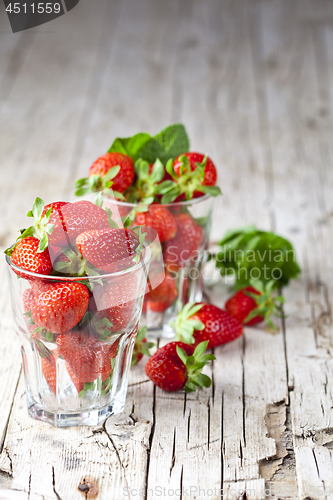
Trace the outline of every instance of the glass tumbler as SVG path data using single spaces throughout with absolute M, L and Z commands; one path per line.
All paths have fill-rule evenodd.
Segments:
M 29 416 L 45 421 L 59 427 L 82 425 L 97 425 L 111 415 L 119 413 L 123 410 L 127 391 L 128 377 L 146 286 L 151 253 L 147 245 L 141 255 L 141 259 L 135 266 L 120 272 L 94 277 L 78 278 L 72 277 L 44 276 L 19 269 L 6 257 L 12 308 L 16 332 L 20 339 Z M 63 324 L 72 327 L 67 331 L 63 331 Z M 49 313 L 45 314 L 45 303 L 49 308 Z
M 159 232 L 159 217 L 163 217 L 162 208 L 171 213 L 177 226 L 173 238 L 164 240 L 164 235 L 159 234 L 159 239 L 161 243 L 164 263 L 164 275 L 160 277 L 161 271 L 159 263 L 160 253 L 156 251 L 156 258 L 152 255 L 147 291 L 144 302 L 141 324 L 147 326 L 149 337 L 160 337 L 171 338 L 175 335 L 168 321 L 175 319 L 178 309 L 189 301 L 201 302 L 203 293 L 203 265 L 206 259 L 215 197 L 206 195 L 187 201 L 175 202 L 168 204 L 155 204 L 147 206 L 122 202 L 112 199 L 105 202 L 115 215 L 123 218 L 129 216 L 132 220 L 133 227 L 140 224 L 141 219 L 146 226 L 150 225 Z M 148 213 L 149 217 L 141 217 L 144 213 Z M 169 214 L 165 214 L 169 219 Z

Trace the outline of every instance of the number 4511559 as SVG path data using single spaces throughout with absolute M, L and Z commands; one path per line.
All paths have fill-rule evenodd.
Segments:
M 47 14 L 56 13 L 56 14 L 60 13 L 61 7 L 60 3 L 54 3 L 49 2 L 45 3 L 41 2 L 29 4 L 25 3 L 23 4 L 17 2 L 11 3 L 7 6 L 6 10 L 7 12 L 17 14 L 22 13 L 26 13 L 29 11 L 33 13 L 40 13 L 38 14 L 47 13 Z

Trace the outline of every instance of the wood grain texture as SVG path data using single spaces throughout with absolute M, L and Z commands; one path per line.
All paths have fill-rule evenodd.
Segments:
M 24 216 L 37 194 L 46 201 L 72 198 L 74 179 L 85 175 L 89 164 L 107 148 L 115 136 L 126 136 L 145 129 L 153 134 L 171 122 L 185 122 L 193 149 L 209 153 L 219 168 L 219 183 L 224 193 L 217 203 L 211 239 L 216 242 L 227 229 L 253 223 L 264 229 L 272 229 L 294 241 L 303 271 L 301 279 L 285 291 L 287 320 L 280 324 L 280 332 L 273 337 L 262 328 L 247 328 L 243 338 L 215 350 L 217 360 L 207 370 L 213 377 L 212 388 L 193 394 L 168 394 L 154 388 L 145 375 L 143 362 L 132 370 L 125 412 L 96 428 L 56 429 L 28 418 L 17 342 L 11 322 L 4 262 L 0 267 L 0 333 L 1 337 L 0 394 L 1 401 L 0 430 L 0 499 L 84 499 L 77 489 L 82 478 L 89 476 L 97 480 L 99 491 L 97 499 L 156 498 L 165 491 L 166 498 L 187 499 L 307 499 L 333 498 L 332 469 L 333 415 L 332 388 L 333 198 L 332 100 L 333 96 L 333 4 L 328 0 L 171 0 L 164 2 L 151 0 L 81 1 L 67 16 L 29 32 L 13 35 L 0 4 L 0 146 L 1 168 L 0 199 L 0 244 L 3 249 L 16 238 L 16 229 L 27 224 Z M 216 283 L 207 287 L 207 295 L 215 305 L 223 305 L 229 291 L 226 283 Z

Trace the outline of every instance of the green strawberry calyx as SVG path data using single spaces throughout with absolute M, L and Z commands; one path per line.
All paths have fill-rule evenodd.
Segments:
M 217 358 L 212 354 L 204 354 L 207 349 L 208 341 L 204 341 L 197 345 L 192 355 L 188 356 L 184 350 L 177 345 L 176 348 L 177 353 L 182 362 L 185 364 L 187 371 L 187 379 L 185 385 L 185 392 L 192 392 L 196 390 L 196 386 L 203 390 L 203 387 L 210 387 L 211 383 L 211 378 L 201 372 L 203 367 L 210 361 Z
M 144 341 L 147 333 L 147 327 L 145 326 L 141 328 L 140 328 L 137 335 L 135 343 L 132 357 L 131 366 L 133 366 L 137 363 L 138 359 L 138 354 L 148 355 L 146 356 L 150 357 L 150 349 L 156 345 L 152 342 Z
M 54 342 L 56 341 L 56 337 L 57 335 L 51 332 L 40 326 L 37 326 L 32 332 L 32 336 L 38 334 L 38 337 L 48 342 Z M 37 340 L 35 337 L 35 341 Z
M 193 336 L 195 330 L 202 331 L 205 327 L 204 323 L 198 319 L 192 318 L 205 304 L 199 304 L 195 302 L 190 302 L 186 304 L 183 308 L 180 302 L 178 302 L 178 309 L 179 311 L 175 320 L 170 321 L 169 324 L 175 331 L 175 340 L 178 341 L 178 340 L 188 344 L 192 344 L 196 341 Z
M 186 155 L 182 155 L 179 159 L 181 163 L 180 171 L 180 175 L 176 174 L 173 167 L 173 161 L 171 160 L 167 161 L 166 169 L 174 181 L 164 181 L 160 186 L 160 193 L 162 195 L 161 203 L 171 203 L 180 195 L 184 194 L 187 201 L 193 198 L 195 191 L 198 191 L 215 197 L 222 193 L 218 186 L 207 186 L 203 184 L 205 177 L 205 169 L 207 161 L 207 155 L 200 164 L 198 161 L 196 164 L 196 168 L 192 171 L 189 159 Z
M 250 312 L 244 321 L 245 323 L 257 316 L 263 317 L 269 329 L 276 331 L 277 329 L 276 325 L 272 322 L 271 317 L 273 315 L 280 318 L 285 318 L 282 307 L 285 302 L 285 299 L 283 295 L 274 296 L 273 291 L 277 284 L 275 280 L 272 280 L 264 284 L 261 280 L 250 280 L 250 285 L 259 292 L 258 294 L 250 292 L 246 290 L 243 291 L 244 294 L 252 298 L 258 306 Z
M 33 217 L 34 221 L 33 225 L 24 230 L 20 230 L 20 235 L 17 239 L 15 245 L 5 251 L 7 255 L 11 256 L 17 244 L 20 240 L 29 236 L 32 236 L 39 239 L 39 247 L 37 251 L 38 253 L 42 253 L 46 249 L 48 245 L 48 235 L 52 234 L 54 228 L 54 224 L 50 224 L 49 220 L 52 210 L 52 206 L 47 210 L 46 214 L 41 218 L 42 214 L 45 205 L 42 199 L 37 197 L 35 201 L 31 210 L 27 214 L 28 217 Z
M 105 191 L 109 190 L 113 184 L 113 180 L 118 174 L 120 170 L 120 165 L 116 165 L 118 166 L 111 167 L 108 171 L 104 176 L 100 176 L 97 174 L 92 175 L 86 178 L 82 178 L 76 181 L 75 186 L 75 196 L 83 196 L 88 193 L 96 192 Z M 112 190 L 115 197 L 120 199 L 124 199 L 123 195 L 117 191 Z
M 136 183 L 128 189 L 128 194 L 127 201 L 132 202 L 139 202 L 148 205 L 152 203 L 156 200 L 159 193 L 159 184 L 163 180 L 165 173 L 165 168 L 162 163 L 158 158 L 155 161 L 151 172 L 149 174 L 150 167 L 149 163 L 141 158 L 139 158 L 135 163 Z

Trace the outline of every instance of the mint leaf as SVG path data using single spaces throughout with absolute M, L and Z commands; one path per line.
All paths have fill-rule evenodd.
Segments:
M 139 133 L 129 138 L 116 138 L 112 144 L 108 152 L 118 152 L 129 156 L 135 161 L 142 156 L 139 154 L 143 147 L 151 140 L 151 136 L 147 133 Z
M 108 151 L 109 152 L 117 152 L 128 155 L 135 161 L 140 158 L 149 163 L 154 163 L 158 158 L 164 165 L 170 159 L 174 159 L 182 153 L 188 152 L 189 148 L 189 140 L 184 125 L 180 124 L 175 124 L 166 128 L 154 137 L 152 137 L 147 133 L 140 133 L 128 138 L 116 138 Z
M 292 278 L 297 278 L 301 271 L 293 246 L 288 240 L 272 232 L 258 230 L 253 226 L 243 228 L 228 232 L 225 236 L 219 243 L 221 249 L 216 256 L 216 265 L 220 270 L 222 276 L 234 274 L 236 279 L 235 286 L 237 289 L 250 285 L 253 280 L 261 280 L 264 284 L 274 280 L 275 288 L 280 286 L 287 285 Z
M 140 152 L 140 157 L 144 159 L 150 163 L 154 162 L 158 157 L 164 165 L 170 158 L 174 159 L 182 153 L 188 152 L 189 148 L 189 140 L 185 128 L 182 124 L 175 124 L 168 127 L 162 131 L 145 144 L 145 145 Z

